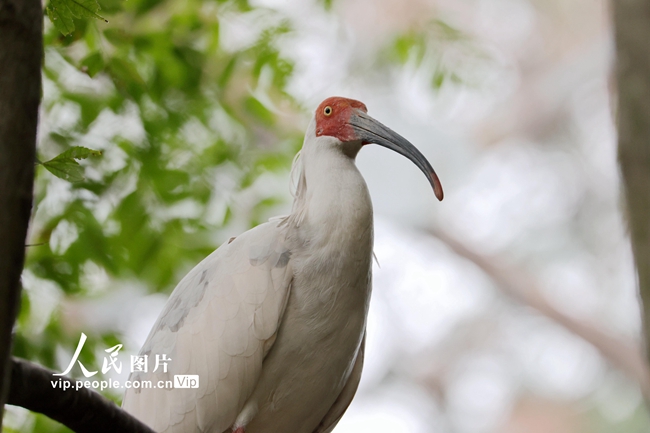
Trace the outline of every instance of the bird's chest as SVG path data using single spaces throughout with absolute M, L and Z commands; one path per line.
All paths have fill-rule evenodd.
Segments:
M 265 369 L 259 389 L 259 403 L 260 411 L 251 428 L 272 421 L 277 424 L 299 432 L 311 432 L 336 400 L 348 380 L 364 334 L 371 282 L 372 233 L 370 227 L 370 233 L 357 241 L 356 250 L 345 254 L 333 251 L 320 251 L 312 247 L 312 256 L 302 261 L 293 254 L 292 259 L 296 269 L 287 305 L 275 344 L 265 361 Z M 366 242 L 365 248 L 360 248 L 359 242 Z M 276 431 L 290 431 L 282 428 Z
M 353 359 L 363 336 L 371 291 L 372 222 L 356 232 L 354 237 L 335 231 L 328 234 L 328 238 L 312 239 L 308 246 L 310 254 L 302 256 L 299 251 L 294 257 L 294 277 L 279 336 L 282 345 L 291 352 L 295 362 L 313 366 L 314 373 L 331 372 L 334 377 L 343 373 Z
M 316 338 L 323 334 L 340 332 L 346 323 L 358 316 L 365 320 L 371 289 L 371 268 L 373 237 L 372 220 L 370 219 L 352 230 L 343 231 L 335 228 L 321 233 L 307 244 L 308 253 L 301 256 L 299 251 L 294 262 L 295 272 L 287 313 L 303 323 Z

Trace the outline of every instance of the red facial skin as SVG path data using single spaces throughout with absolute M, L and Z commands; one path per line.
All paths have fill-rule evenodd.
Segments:
M 349 124 L 350 117 L 354 109 L 359 109 L 367 113 L 366 105 L 356 100 L 339 97 L 329 97 L 320 104 L 315 113 L 316 123 L 316 136 L 331 136 L 336 138 L 342 142 L 348 142 L 358 140 L 353 129 Z M 328 106 L 331 110 L 330 114 L 326 116 L 325 111 Z

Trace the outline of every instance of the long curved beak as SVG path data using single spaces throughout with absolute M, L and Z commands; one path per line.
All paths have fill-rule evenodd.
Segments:
M 364 143 L 374 143 L 392 150 L 408 158 L 423 171 L 432 186 L 437 199 L 442 200 L 444 196 L 442 186 L 438 177 L 428 161 L 418 149 L 406 139 L 371 117 L 361 110 L 355 108 L 350 117 L 349 122 L 359 139 Z

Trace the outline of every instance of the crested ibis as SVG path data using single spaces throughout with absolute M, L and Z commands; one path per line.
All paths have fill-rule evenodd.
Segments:
M 355 156 L 365 144 L 374 143 L 391 149 L 407 157 L 425 173 L 439 201 L 443 199 L 443 190 L 437 176 L 426 158 L 406 139 L 369 116 L 363 102 L 331 96 L 319 105 L 307 129 L 302 150 L 294 165 L 299 174 L 291 213 L 258 226 L 225 243 L 190 271 L 175 288 L 139 353 L 149 358 L 148 370 L 132 373 L 130 380 L 139 382 L 140 388 L 127 389 L 122 407 L 158 432 L 265 433 L 323 433 L 332 431 L 348 407 L 356 391 L 362 372 L 367 315 L 371 291 L 371 264 L 373 252 L 373 211 L 367 186 L 355 164 Z M 198 375 L 198 387 L 169 389 L 164 385 L 186 375 Z M 169 361 L 168 369 L 154 368 L 152 360 L 155 355 L 165 355 Z

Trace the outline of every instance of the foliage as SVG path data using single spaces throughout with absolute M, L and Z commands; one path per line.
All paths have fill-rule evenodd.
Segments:
M 484 81 L 484 77 L 471 73 L 476 69 L 482 70 L 482 64 L 490 60 L 481 47 L 465 33 L 446 22 L 439 19 L 433 19 L 420 28 L 415 28 L 396 36 L 393 42 L 385 51 L 384 56 L 390 65 L 397 63 L 428 71 L 430 85 L 433 91 L 440 90 L 444 84 L 477 86 Z
M 69 359 L 82 331 L 89 335 L 80 360 L 87 366 L 100 366 L 95 354 L 121 341 L 119 324 L 110 329 L 89 329 L 67 316 L 66 304 L 99 298 L 121 283 L 143 286 L 150 292 L 170 292 L 181 274 L 219 245 L 221 229 L 234 217 L 255 225 L 281 198 L 255 192 L 256 202 L 236 209 L 232 198 L 237 191 L 254 189 L 257 176 L 266 171 L 286 171 L 301 142 L 296 125 L 286 125 L 278 118 L 280 104 L 287 115 L 297 112 L 297 106 L 284 90 L 293 65 L 281 56 L 275 44 L 276 37 L 290 31 L 284 19 L 275 12 L 266 11 L 272 18 L 251 43 L 236 49 L 223 44 L 220 37 L 221 17 L 245 15 L 253 10 L 246 1 L 219 2 L 155 0 L 50 0 L 46 7 L 43 109 L 39 137 L 39 162 L 37 168 L 36 199 L 25 273 L 25 289 L 13 354 L 58 370 L 62 359 Z M 52 423 L 34 414 L 31 431 L 52 431 Z M 91 282 L 91 275 L 105 275 L 110 283 L 99 288 Z M 46 303 L 43 290 L 53 296 L 53 306 Z M 111 20 L 110 24 L 98 15 L 99 8 Z

